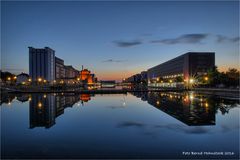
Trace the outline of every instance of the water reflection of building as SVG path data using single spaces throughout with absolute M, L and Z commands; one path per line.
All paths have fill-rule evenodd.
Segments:
M 90 100 L 90 95 L 85 94 L 83 95 L 79 95 L 72 93 L 73 94 L 70 93 L 66 94 L 34 94 L 32 95 L 29 107 L 30 107 L 30 128 L 39 127 L 43 127 L 48 128 L 52 127 L 55 123 L 56 118 L 64 113 L 64 109 L 68 107 L 73 107 L 73 105 L 79 101 L 83 102 L 82 103 L 82 104 Z
M 152 93 L 150 92 L 148 95 L 148 103 L 177 119 L 186 124 L 191 126 L 192 125 L 215 125 L 215 108 L 214 106 L 207 103 L 206 101 L 207 100 L 202 98 L 198 99 L 192 95 L 190 94 L 182 95 L 178 94 L 174 94 Z
M 17 100 L 21 102 L 27 102 L 29 99 L 29 95 L 27 94 L 22 94 L 18 96 L 17 95 Z
M 141 98 L 142 101 L 147 101 L 148 100 L 148 96 L 147 92 L 133 92 L 132 94 L 138 98 Z
M 133 95 L 144 100 L 142 101 L 147 100 L 149 104 L 150 104 L 160 110 L 175 118 L 184 123 L 190 126 L 207 125 L 215 125 L 215 117 L 216 109 L 214 104 L 210 103 L 208 103 L 206 98 L 202 97 L 198 97 L 198 95 L 189 94 L 177 93 L 171 93 L 149 92 L 133 92 Z
M 11 94 L 1 94 L 0 99 L 0 105 L 4 104 L 2 103 L 11 104 L 11 102 L 15 99 L 15 95 Z
M 55 124 L 56 111 L 55 104 L 55 97 L 51 95 L 47 95 L 45 96 L 37 94 L 33 94 L 32 96 L 32 100 L 30 102 L 30 112 L 29 110 L 30 116 L 30 128 L 39 127 L 44 127 L 49 128 Z

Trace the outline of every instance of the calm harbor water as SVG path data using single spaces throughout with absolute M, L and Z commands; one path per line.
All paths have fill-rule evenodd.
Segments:
M 3 95 L 1 99 L 1 154 L 2 158 L 71 158 L 166 158 L 239 158 L 239 112 L 240 110 L 239 101 L 220 99 L 190 92 L 186 93 L 161 93 L 155 92 L 143 93 L 139 93 L 94 95 L 84 94 L 39 94 Z M 196 153 L 200 155 L 193 155 Z

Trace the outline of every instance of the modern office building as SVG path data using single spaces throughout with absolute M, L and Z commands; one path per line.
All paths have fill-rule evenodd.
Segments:
M 147 74 L 148 76 L 147 71 L 142 71 L 141 74 L 141 82 L 147 82 Z
M 48 47 L 42 48 L 37 48 L 29 47 L 29 74 L 32 81 L 36 81 L 40 78 L 44 80 L 46 80 L 50 82 L 54 80 L 55 80 L 55 51 L 52 49 Z
M 136 75 L 132 75 L 132 76 L 125 79 L 125 82 L 130 83 L 140 83 L 141 81 L 141 79 L 142 75 L 140 74 L 134 74 Z
M 207 74 L 207 71 L 215 66 L 215 53 L 213 52 L 189 52 L 187 53 L 182 55 L 166 62 L 156 66 L 149 69 L 148 70 L 148 85 L 150 86 L 163 87 L 178 87 L 178 85 L 182 85 L 183 86 L 187 81 L 187 83 L 194 78 L 198 78 Z
M 66 77 L 65 72 L 64 60 L 61 59 L 57 57 L 55 57 L 55 78 L 58 79 L 65 78 Z

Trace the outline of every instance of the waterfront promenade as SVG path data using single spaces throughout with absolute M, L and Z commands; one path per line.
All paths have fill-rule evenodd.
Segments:
M 60 89 L 55 88 L 39 87 L 35 87 L 23 88 L 12 86 L 1 86 L 1 93 L 52 93 L 74 93 L 79 94 L 77 93 L 98 94 L 126 94 L 129 92 L 176 92 L 195 91 L 193 92 L 204 94 L 216 96 L 223 98 L 235 99 L 239 99 L 240 98 L 239 89 L 237 88 L 232 89 L 228 88 L 193 88 L 189 89 L 177 88 L 152 88 L 136 89 L 132 89 L 124 88 L 120 89 L 110 88 L 112 89 L 106 88 L 88 89 L 80 88 L 68 87 Z

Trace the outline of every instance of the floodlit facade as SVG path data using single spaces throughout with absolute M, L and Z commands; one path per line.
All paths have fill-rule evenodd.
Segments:
M 90 73 L 92 72 L 91 71 L 87 69 L 82 69 L 80 72 L 80 80 L 87 83 L 88 84 L 93 84 L 95 81 L 95 75 Z

